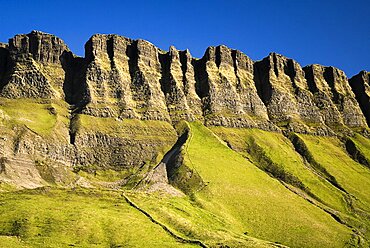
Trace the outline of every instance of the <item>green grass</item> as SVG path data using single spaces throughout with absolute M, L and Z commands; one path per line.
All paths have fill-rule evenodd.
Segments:
M 136 192 L 130 194 L 130 198 L 143 209 L 144 209 L 157 219 L 164 223 L 170 228 L 175 231 L 178 235 L 193 239 L 201 240 L 210 247 L 216 247 L 222 245 L 225 247 L 271 247 L 271 243 L 251 237 L 231 221 L 205 209 L 200 205 L 190 200 L 186 197 L 169 197 L 164 195 L 154 194 L 150 195 Z
M 54 102 L 50 100 L 20 99 L 12 99 L 0 98 L 0 112 L 1 110 L 6 117 L 2 120 L 0 118 L 0 123 L 3 122 L 4 126 L 12 127 L 15 125 L 23 125 L 25 126 L 34 132 L 44 137 L 49 135 L 54 134 L 54 131 L 59 129 L 57 125 L 66 125 L 68 122 L 68 113 L 67 106 L 60 102 Z
M 51 169 L 49 161 L 38 161 L 38 170 L 50 181 L 54 188 L 5 192 L 0 192 L 0 247 L 64 247 L 68 246 L 83 247 L 164 247 L 185 246 L 139 211 L 128 204 L 122 196 L 123 192 L 141 208 L 180 237 L 199 240 L 212 247 L 222 246 L 237 247 L 269 247 L 275 242 L 293 247 L 359 247 L 365 243 L 357 244 L 357 237 L 351 229 L 335 220 L 332 216 L 286 187 L 278 180 L 264 171 L 269 166 L 280 168 L 274 172 L 293 176 L 282 178 L 288 182 L 293 179 L 302 184 L 305 191 L 328 207 L 349 218 L 357 218 L 353 225 L 368 236 L 370 196 L 365 189 L 370 189 L 370 170 L 352 160 L 346 152 L 342 143 L 334 138 L 299 135 L 316 161 L 329 173 L 335 177 L 338 182 L 349 194 L 354 204 L 349 207 L 343 193 L 326 180 L 296 152 L 289 139 L 280 134 L 253 129 L 237 129 L 214 127 L 209 129 L 198 123 L 183 123 L 178 128 L 179 134 L 190 129 L 190 135 L 182 150 L 183 166 L 179 167 L 177 176 L 188 183 L 189 195 L 181 197 L 120 190 L 114 191 L 99 189 L 67 189 L 55 188 L 58 184 L 52 174 L 59 173 Z M 158 154 L 156 161 L 147 161 L 145 172 L 156 164 L 176 140 L 177 135 L 170 123 L 159 121 L 119 120 L 112 118 L 99 118 L 79 114 L 79 120 L 75 122 L 77 134 L 102 133 L 114 137 L 137 140 L 144 143 L 149 140 L 156 141 Z M 44 137 L 52 135 L 68 123 L 66 107 L 59 103 L 23 100 L 5 100 L 0 102 L 0 110 L 12 118 L 2 121 L 4 126 L 23 125 Z M 102 187 L 99 181 L 112 182 L 136 173 L 129 169 L 120 171 L 109 168 L 102 170 L 99 165 L 92 165 L 82 168 L 76 167 L 75 172 L 91 181 L 97 187 Z M 370 141 L 361 136 L 354 136 L 353 140 L 364 155 L 369 156 Z M 24 120 L 32 120 L 36 123 L 40 117 L 40 125 L 33 125 Z M 95 147 L 86 147 L 89 152 L 97 152 Z M 0 189 L 8 191 L 7 186 L 0 184 Z
M 354 206 L 369 213 L 370 211 L 370 196 L 365 189 L 370 189 L 370 170 L 351 159 L 338 139 L 331 137 L 317 137 L 305 135 L 300 135 L 306 144 L 316 161 L 320 163 L 330 174 L 334 176 L 340 185 L 350 194 L 354 196 L 353 199 Z M 370 218 L 369 214 L 367 214 L 367 220 L 369 220 Z
M 176 140 L 177 135 L 175 131 L 172 126 L 168 122 L 162 121 L 145 121 L 133 119 L 129 119 L 119 120 L 112 118 L 97 118 L 92 116 L 84 115 L 79 115 L 80 120 L 79 127 L 84 130 L 89 131 L 99 131 L 109 135 L 120 135 L 129 138 L 139 139 L 143 139 L 143 140 L 152 138 L 165 140 L 167 139 Z
M 246 151 L 251 149 L 250 147 L 255 143 L 261 148 L 267 157 L 286 173 L 291 175 L 305 186 L 305 191 L 317 199 L 321 201 L 331 208 L 349 214 L 347 205 L 341 191 L 328 182 L 325 178 L 321 177 L 317 171 L 311 166 L 305 162 L 302 158 L 295 150 L 289 139 L 288 139 L 281 134 L 255 129 L 241 129 L 233 128 L 213 127 L 211 130 L 228 142 L 244 155 L 250 157 L 257 165 L 258 163 L 254 157 L 246 153 Z
M 180 246 L 184 247 L 191 246 L 179 242 L 160 227 L 152 222 L 145 216 L 126 202 L 119 192 L 77 189 L 73 190 L 42 189 L 38 190 L 26 190 L 17 192 L 0 194 L 0 247 L 66 247 L 70 246 L 77 247 L 173 247 Z
M 344 247 L 351 238 L 351 230 L 335 221 L 331 216 L 285 188 L 281 183 L 269 176 L 236 152 L 224 145 L 210 130 L 199 124 L 193 123 L 190 126 L 192 134 L 187 147 L 184 152 L 185 156 L 184 161 L 187 166 L 197 171 L 207 185 L 204 189 L 196 194 L 197 199 L 205 209 L 224 217 L 240 229 L 257 238 L 272 241 L 295 247 Z
M 346 191 L 354 196 L 354 202 L 356 206 L 368 212 L 370 211 L 370 195 L 365 189 L 370 189 L 370 170 L 351 159 L 344 149 L 343 144 L 338 139 L 331 137 L 318 137 L 306 135 L 299 135 L 304 141 L 316 161 L 322 165 L 329 173 L 335 177 L 339 184 L 343 186 Z
M 355 144 L 357 148 L 365 157 L 369 162 L 370 160 L 370 139 L 368 139 L 363 136 L 359 134 L 355 134 L 355 136 L 350 139 L 355 143 Z

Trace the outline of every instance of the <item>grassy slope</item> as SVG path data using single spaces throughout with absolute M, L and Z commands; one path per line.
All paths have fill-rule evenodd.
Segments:
M 98 118 L 86 115 L 79 115 L 80 119 L 80 126 L 83 130 L 97 132 L 97 131 L 102 132 L 109 135 L 114 135 L 123 136 L 123 137 L 137 140 L 154 139 L 158 139 L 166 141 L 170 140 L 171 142 L 175 142 L 176 137 L 176 133 L 172 126 L 168 122 L 162 121 L 143 121 L 132 119 L 117 120 L 113 118 Z
M 354 142 L 356 146 L 367 159 L 368 160 L 370 161 L 370 139 L 368 139 L 359 134 L 356 134 L 355 136 L 351 138 L 353 142 Z
M 239 129 L 233 128 L 213 127 L 212 130 L 223 139 L 227 141 L 239 150 L 240 150 L 243 155 L 249 156 L 251 155 L 245 153 L 252 139 L 262 148 L 268 157 L 285 171 L 296 177 L 305 185 L 306 189 L 328 206 L 334 209 L 349 214 L 348 207 L 343 196 L 342 192 L 335 187 L 322 177 L 320 177 L 314 169 L 308 165 L 296 151 L 290 141 L 280 133 L 274 133 L 256 129 Z
M 185 247 L 188 245 L 180 243 L 157 225 L 153 223 L 141 213 L 126 203 L 119 192 L 111 192 L 95 190 L 54 190 L 22 191 L 10 193 L 1 193 L 0 198 L 1 207 L 0 216 L 0 247 L 64 247 L 72 245 L 76 247 L 173 247 L 181 245 Z M 15 236 L 21 237 L 19 241 Z
M 305 142 L 308 148 L 313 155 L 314 159 L 318 162 L 331 174 L 335 177 L 338 182 L 348 193 L 351 199 L 352 207 L 357 216 L 365 224 L 360 229 L 362 233 L 366 236 L 367 240 L 370 240 L 370 196 L 367 189 L 370 189 L 370 170 L 351 159 L 338 139 L 329 137 L 317 137 L 305 135 L 300 135 Z M 366 148 L 364 148 L 370 142 L 358 137 L 357 138 L 360 149 L 364 149 L 365 153 L 369 154 Z
M 300 135 L 303 139 L 311 152 L 316 161 L 326 168 L 328 172 L 334 176 L 342 187 L 349 193 L 353 195 L 359 200 L 357 201 L 358 207 L 370 212 L 370 194 L 363 189 L 370 189 L 370 170 L 364 167 L 351 159 L 338 139 L 330 137 L 319 137 L 304 135 Z
M 213 133 L 201 125 L 192 123 L 191 128 L 192 134 L 186 151 L 185 164 L 197 171 L 208 184 L 204 190 L 196 194 L 203 206 L 208 210 L 223 216 L 252 236 L 270 241 L 274 241 L 295 247 L 343 247 L 350 238 L 352 231 L 338 223 L 329 215 L 288 190 L 280 183 L 263 172 L 249 162 L 239 154 L 233 151 L 220 142 Z
M 189 198 L 171 197 L 160 195 L 155 195 L 141 194 L 137 192 L 130 195 L 130 198 L 143 209 L 150 213 L 154 217 L 164 223 L 182 237 L 186 237 L 192 239 L 202 240 L 207 245 L 211 247 L 217 247 L 221 245 L 228 247 L 273 247 L 272 243 L 257 239 L 247 235 L 240 226 L 233 218 L 226 218 L 216 214 L 203 208 L 201 205 L 189 200 Z
M 233 246 L 262 246 L 267 244 L 262 241 L 251 238 L 242 233 L 265 240 L 274 241 L 295 247 L 299 246 L 310 247 L 341 247 L 350 239 L 351 231 L 336 222 L 330 216 L 289 191 L 276 180 L 270 177 L 241 156 L 224 145 L 206 127 L 191 123 L 192 135 L 185 152 L 185 164 L 197 171 L 208 184 L 206 188 L 196 194 L 197 204 L 185 198 L 166 198 L 136 194 L 132 195 L 133 199 L 183 236 L 204 240 L 209 244 L 215 245 L 221 243 Z M 161 229 L 130 207 L 115 193 L 102 195 L 86 192 L 76 194 L 64 191 L 54 191 L 50 193 L 35 194 L 28 192 L 0 195 L 0 201 L 7 203 L 0 206 L 0 220 L 9 224 L 0 224 L 0 245 L 11 247 L 15 247 L 27 244 L 37 245 L 43 242 L 52 247 L 77 241 L 77 246 L 86 247 L 119 244 L 141 247 L 143 243 L 149 246 L 171 246 L 179 244 Z M 294 149 L 282 135 L 255 130 L 245 130 L 241 133 L 234 129 L 233 134 L 239 136 L 234 141 L 240 145 L 245 146 L 245 135 L 253 136 L 256 141 L 272 159 L 300 178 L 311 191 L 331 207 L 345 211 L 340 193 L 324 180 L 313 176 Z M 25 125 L 34 132 L 46 137 L 59 129 L 57 125 L 68 125 L 68 110 L 63 104 L 33 100 L 14 101 L 1 99 L 0 110 L 11 118 L 2 123 L 8 126 L 18 124 Z M 129 120 L 119 121 L 108 118 L 96 118 L 80 114 L 80 124 L 84 131 L 103 132 L 113 136 L 122 136 L 139 140 L 156 139 L 171 143 L 175 136 L 173 128 L 167 122 Z M 20 237 L 27 242 L 20 242 L 16 237 L 2 236 L 14 231 L 15 220 L 20 220 Z M 353 188 L 368 187 L 369 178 L 365 175 L 363 183 L 351 185 L 351 191 L 357 197 L 357 192 Z M 360 205 L 364 210 L 369 204 L 368 197 L 362 193 L 359 197 L 361 201 Z M 367 140 L 357 139 L 365 154 L 368 148 Z M 349 164 L 354 164 L 352 160 L 341 153 Z M 119 200 L 119 209 L 110 208 Z M 139 220 L 138 226 L 132 224 L 132 219 Z M 160 152 L 165 152 L 170 147 L 162 147 Z M 102 179 L 113 176 L 103 174 Z M 334 142 L 333 146 L 341 146 Z M 46 229 L 52 230 L 49 234 Z M 151 234 L 146 238 L 147 232 Z M 56 111 L 51 111 L 52 106 Z M 36 235 L 41 232 L 41 236 Z
M 1 119 L 1 112 L 0 115 L 0 124 L 2 123 L 8 127 L 12 127 L 15 125 L 21 125 L 25 126 L 32 131 L 44 137 L 57 134 L 58 135 L 59 125 L 68 126 L 68 110 L 65 103 L 52 100 L 21 99 L 12 99 L 0 98 L 0 110 L 5 119 Z M 66 136 L 63 134 L 59 135 L 61 137 Z

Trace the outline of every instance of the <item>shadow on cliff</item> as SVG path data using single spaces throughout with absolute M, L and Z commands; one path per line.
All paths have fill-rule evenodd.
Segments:
M 2 90 L 6 83 L 5 81 L 5 77 L 8 69 L 9 57 L 9 50 L 5 48 L 0 47 L 0 94 Z
M 64 51 L 60 57 L 62 67 L 65 72 L 65 77 L 63 85 L 63 89 L 65 96 L 65 100 L 70 106 L 71 113 L 70 118 L 69 132 L 70 134 L 70 143 L 74 145 L 77 131 L 78 131 L 78 115 L 85 107 L 91 100 L 90 93 L 87 86 L 86 79 L 86 68 L 87 64 L 85 58 L 75 57 L 72 52 Z
M 63 87 L 66 102 L 73 106 L 74 112 L 78 112 L 82 110 L 90 101 L 90 94 L 86 82 L 86 65 L 85 58 L 75 57 L 72 53 L 68 51 L 64 51 L 61 56 L 60 59 L 62 67 L 65 72 L 65 77 Z

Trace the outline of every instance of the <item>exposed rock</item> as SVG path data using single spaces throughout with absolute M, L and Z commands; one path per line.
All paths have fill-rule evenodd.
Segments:
M 82 166 L 97 165 L 98 168 L 111 168 L 121 170 L 137 169 L 148 163 L 155 163 L 159 153 L 164 152 L 167 147 L 171 147 L 175 142 L 177 136 L 175 131 L 169 124 L 165 122 L 141 124 L 136 122 L 130 122 L 124 123 L 118 120 L 104 120 L 104 126 L 97 126 L 93 123 L 82 122 L 80 128 L 77 133 L 74 144 L 78 152 L 76 159 L 78 164 Z M 93 122 L 95 117 L 90 117 Z
M 0 168 L 0 174 L 12 168 L 17 169 L 17 160 L 32 172 L 37 180 L 29 184 L 38 185 L 46 183 L 45 172 L 37 169 L 36 160 L 54 163 L 70 169 L 74 166 L 85 168 L 110 168 L 158 177 L 155 181 L 160 189 L 167 181 L 163 165 L 150 172 L 145 171 L 157 161 L 176 141 L 177 135 L 173 126 L 182 120 L 193 121 L 198 120 L 207 125 L 247 128 L 257 128 L 273 131 L 312 133 L 319 135 L 337 135 L 340 129 L 350 131 L 349 127 L 367 127 L 362 111 L 370 123 L 370 104 L 369 73 L 362 72 L 350 80 L 354 95 L 344 73 L 336 68 L 313 65 L 302 69 L 298 63 L 281 55 L 273 53 L 261 61 L 254 62 L 242 52 L 223 46 L 209 47 L 201 59 L 193 58 L 188 50 L 179 51 L 172 47 L 166 53 L 145 40 L 133 40 L 117 35 L 93 35 L 85 45 L 85 58 L 76 57 L 60 39 L 50 34 L 34 31 L 29 34 L 16 36 L 9 40 L 9 45 L 0 43 L 0 134 L 0 158 L 5 158 Z M 35 104 L 34 114 L 26 117 L 14 115 L 9 106 L 16 106 L 22 110 L 21 102 Z M 178 167 L 166 165 L 169 181 L 186 189 L 176 174 Z M 44 124 L 52 120 L 54 124 L 45 133 L 35 128 L 34 123 Z M 192 178 L 191 169 L 183 167 L 185 174 Z M 197 185 L 203 181 L 195 175 Z M 5 100 L 18 104 L 5 105 Z M 177 156 L 174 162 L 183 158 Z M 27 170 L 19 170 L 23 175 Z
M 169 117 L 166 106 L 164 96 L 161 90 L 160 80 L 161 76 L 161 68 L 158 56 L 158 50 L 155 46 L 148 42 L 141 40 L 134 41 L 117 35 L 95 35 L 86 43 L 86 57 L 89 62 L 86 73 L 86 81 L 90 95 L 92 108 L 97 104 L 107 105 L 113 110 L 109 117 L 119 116 L 122 118 L 139 118 L 145 120 L 169 120 Z M 83 113 L 93 114 L 93 111 L 86 111 Z M 94 107 L 100 109 L 99 105 Z M 101 116 L 98 113 L 94 116 Z
M 193 121 L 202 118 L 201 102 L 195 91 L 194 69 L 191 64 L 191 56 L 188 50 L 180 52 L 171 46 L 169 52 L 165 53 L 159 53 L 162 70 L 161 86 L 166 98 L 166 103 L 172 122 L 176 123 L 181 120 Z
M 267 107 L 268 114 L 271 120 L 278 125 L 286 128 L 291 131 L 306 133 L 307 132 L 322 132 L 326 133 L 330 132 L 324 125 L 318 109 L 313 100 L 313 95 L 309 92 L 307 82 L 304 76 L 304 72 L 297 62 L 275 53 L 271 53 L 268 57 L 255 63 L 255 81 L 258 92 L 262 100 Z M 313 130 L 310 130 L 310 126 L 313 126 Z
M 182 73 L 183 91 L 186 97 L 187 102 L 194 119 L 198 119 L 199 120 L 203 119 L 202 110 L 202 105 L 201 100 L 197 94 L 196 91 L 196 84 L 194 66 L 193 68 L 192 61 L 193 59 L 191 54 L 189 50 L 185 50 L 179 52 Z
M 86 84 L 88 88 L 88 94 L 90 99 L 90 103 L 84 113 L 96 116 L 105 116 L 116 117 L 120 115 L 124 118 L 135 118 L 137 115 L 134 109 L 135 105 L 132 99 L 131 88 L 131 78 L 129 69 L 128 47 L 133 41 L 116 35 L 93 35 L 85 46 L 85 56 L 88 62 L 86 73 Z
M 252 61 L 245 55 L 238 51 L 232 50 L 223 45 L 216 47 L 209 47 L 202 59 L 193 61 L 197 83 L 197 94 L 201 97 L 203 105 L 203 113 L 206 125 L 216 125 L 234 127 L 258 127 L 271 130 L 276 128 L 267 121 L 268 119 L 265 106 L 258 96 L 257 91 L 253 83 L 253 70 Z
M 10 58 L 8 64 L 7 71 L 3 80 L 3 87 L 0 96 L 11 98 L 63 98 L 63 92 L 64 72 L 61 65 L 60 57 L 64 52 L 69 50 L 62 40 L 55 36 L 37 31 L 33 31 L 29 34 L 17 35 L 9 40 L 9 48 Z
M 370 126 L 370 72 L 362 71 L 361 72 L 353 77 L 349 80 L 350 86 L 351 86 L 354 93 L 364 115 L 367 121 L 368 126 Z
M 69 50 L 68 48 L 61 39 L 53 35 L 37 31 L 33 31 L 28 34 L 17 35 L 9 40 L 9 47 L 13 61 L 21 61 L 26 60 L 32 57 L 35 61 L 43 63 L 49 63 L 60 64 L 60 57 L 64 51 Z
M 366 127 L 366 122 L 364 117 L 352 91 L 347 78 L 343 71 L 333 67 L 326 67 L 319 65 L 312 65 L 304 68 L 311 92 L 314 94 L 316 103 L 325 121 L 329 126 L 346 125 L 349 127 Z

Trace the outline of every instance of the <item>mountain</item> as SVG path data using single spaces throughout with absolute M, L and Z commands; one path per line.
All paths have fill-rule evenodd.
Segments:
M 188 50 L 180 51 L 171 46 L 169 51 L 163 51 L 146 40 L 134 40 L 116 35 L 95 34 L 85 43 L 85 57 L 75 56 L 59 37 L 37 31 L 12 37 L 8 43 L 0 43 L 0 242 L 3 247 L 105 247 L 142 246 L 262 247 L 370 247 L 370 178 L 370 73 L 363 71 L 349 80 L 341 69 L 317 65 L 302 67 L 294 60 L 273 52 L 260 61 L 254 61 L 240 51 L 223 46 L 209 47 L 202 58 L 193 58 Z

